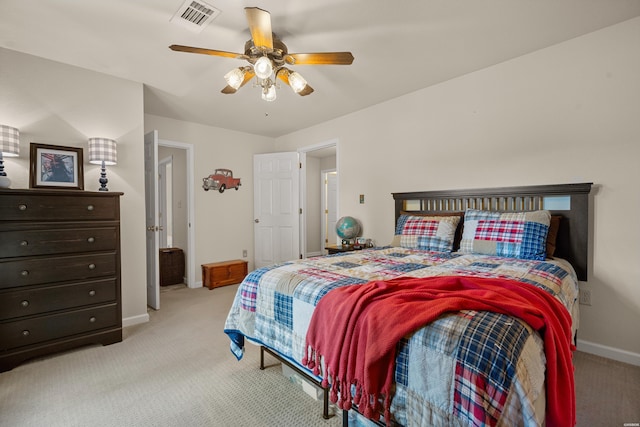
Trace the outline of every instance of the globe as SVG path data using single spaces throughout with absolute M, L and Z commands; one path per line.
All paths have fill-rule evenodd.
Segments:
M 359 235 L 360 231 L 360 224 L 354 217 L 346 216 L 339 219 L 336 224 L 336 232 L 338 236 L 342 239 L 353 239 Z

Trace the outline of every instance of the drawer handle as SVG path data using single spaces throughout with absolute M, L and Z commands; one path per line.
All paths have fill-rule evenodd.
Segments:
M 27 307 L 29 306 L 29 302 L 28 300 L 24 300 L 21 302 L 21 306 L 23 307 Z
M 28 241 L 24 240 L 20 242 L 20 245 L 23 246 L 28 246 Z
M 22 272 L 21 270 L 21 274 L 24 278 L 25 277 L 29 275 L 29 271 L 27 270 L 23 270 Z
M 96 295 L 96 291 L 94 290 L 90 290 L 88 293 L 89 296 L 92 297 Z
M 95 323 L 97 319 L 95 318 L 97 317 L 92 316 L 91 318 L 90 316 L 89 322 L 91 323 Z
M 93 263 L 92 263 L 88 265 L 88 267 L 90 270 L 94 270 L 96 267 L 97 266 Z
M 95 238 L 93 237 L 89 237 L 87 240 L 88 243 L 93 243 L 95 242 Z
M 18 209 L 21 211 L 25 211 L 27 209 L 27 205 L 23 204 L 19 204 L 21 205 L 18 205 Z
M 23 330 L 22 332 L 22 336 L 24 337 L 28 337 L 30 335 L 30 331 L 28 330 Z
M 87 208 L 88 211 L 92 211 L 94 210 L 94 206 L 92 205 L 88 205 Z

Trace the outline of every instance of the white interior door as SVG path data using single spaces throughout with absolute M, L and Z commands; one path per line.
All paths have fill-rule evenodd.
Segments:
M 337 236 L 335 228 L 337 220 L 337 172 L 335 171 L 323 171 L 322 203 L 323 201 L 322 210 L 323 217 L 322 226 L 322 234 L 323 240 L 322 245 L 323 249 L 327 245 L 335 245 L 337 242 Z
M 158 165 L 157 161 L 158 141 L 158 132 L 155 130 L 145 135 L 144 146 L 145 192 L 146 216 L 146 250 L 147 284 L 147 305 L 156 310 L 160 309 L 159 282 L 158 266 L 159 262 L 159 233 L 158 202 L 157 198 L 158 190 Z
M 300 207 L 299 194 L 299 166 L 298 153 L 275 153 L 254 155 L 254 215 L 255 267 L 258 268 L 281 262 L 300 258 L 299 240 L 300 236 L 299 211 Z

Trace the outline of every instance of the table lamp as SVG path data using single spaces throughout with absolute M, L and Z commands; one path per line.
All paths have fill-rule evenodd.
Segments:
M 89 163 L 94 164 L 101 164 L 101 172 L 99 181 L 101 186 L 100 186 L 99 191 L 108 191 L 107 184 L 108 181 L 106 175 L 106 165 L 115 165 L 117 162 L 117 156 L 116 141 L 105 138 L 91 138 L 88 140 L 89 148 Z
M 4 170 L 3 157 L 17 157 L 19 154 L 19 129 L 4 125 L 0 125 L 0 188 L 9 188 L 11 182 Z

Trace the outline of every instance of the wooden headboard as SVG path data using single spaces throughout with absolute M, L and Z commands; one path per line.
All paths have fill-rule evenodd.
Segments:
M 394 226 L 402 212 L 438 214 L 456 212 L 464 213 L 467 208 L 501 212 L 528 211 L 547 209 L 554 215 L 562 216 L 557 239 L 555 256 L 566 259 L 572 264 L 579 280 L 586 281 L 588 268 L 589 199 L 592 183 L 571 184 L 507 187 L 459 190 L 392 193 L 395 201 L 395 217 Z M 459 227 L 463 227 L 461 221 Z

